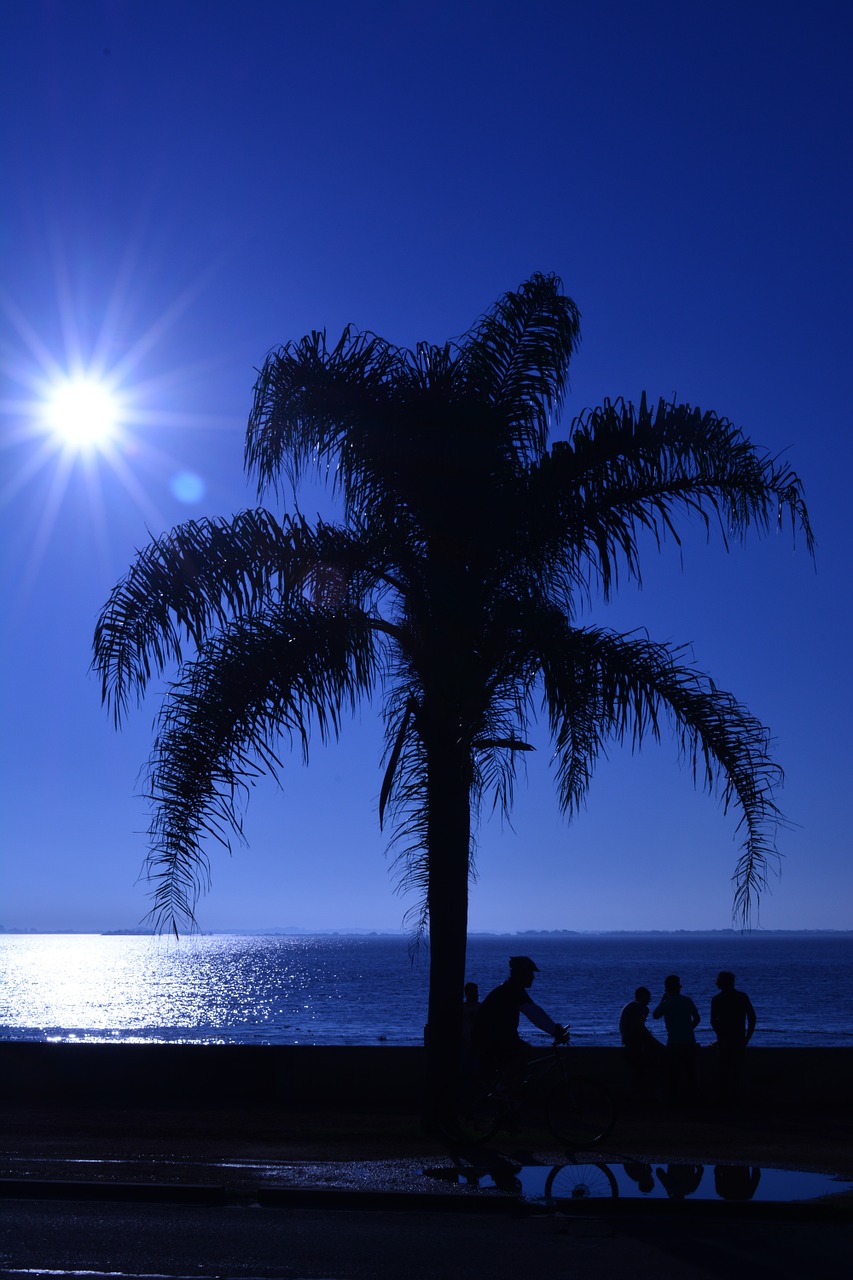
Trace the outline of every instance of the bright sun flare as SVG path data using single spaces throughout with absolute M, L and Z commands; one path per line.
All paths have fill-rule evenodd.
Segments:
M 64 445 L 72 449 L 96 448 L 105 445 L 113 436 L 117 428 L 119 408 L 115 397 L 103 383 L 83 378 L 63 383 L 55 388 L 46 406 L 45 414 L 48 425 Z

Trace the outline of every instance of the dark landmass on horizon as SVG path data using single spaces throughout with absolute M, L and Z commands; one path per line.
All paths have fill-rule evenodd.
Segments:
M 540 940 L 580 937 L 724 936 L 739 937 L 802 936 L 853 936 L 853 929 L 738 929 L 730 927 L 718 929 L 681 929 L 555 930 L 471 931 L 468 938 L 532 938 Z M 243 937 L 277 936 L 302 937 L 380 937 L 403 938 L 410 936 L 403 930 L 382 930 L 359 928 L 311 929 L 294 926 L 285 927 L 217 929 L 188 932 L 182 937 L 238 936 Z M 158 937 L 157 931 L 140 927 L 108 930 L 12 928 L 0 925 L 0 935 L 53 936 L 133 936 Z

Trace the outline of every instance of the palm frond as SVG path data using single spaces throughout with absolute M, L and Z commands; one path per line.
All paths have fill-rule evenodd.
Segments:
M 396 881 L 395 892 L 402 896 L 412 894 L 414 901 L 404 914 L 404 924 L 410 931 L 410 951 L 415 951 L 425 938 L 429 921 L 428 905 L 430 872 L 428 849 L 429 818 L 426 782 L 426 754 L 418 726 L 418 702 L 413 692 L 397 686 L 385 708 L 386 740 L 391 742 L 395 766 L 386 797 L 386 807 L 392 818 L 390 839 L 387 847 Z
M 596 628 L 562 629 L 555 625 L 547 653 L 542 653 L 545 694 L 555 743 L 561 804 L 568 810 L 575 808 L 586 792 L 597 756 L 608 738 L 638 749 L 647 738 L 660 739 L 662 720 L 672 722 L 681 756 L 689 764 L 695 784 L 720 797 L 725 812 L 734 804 L 740 811 L 739 828 L 745 828 L 741 855 L 735 871 L 735 911 L 747 922 L 756 896 L 766 884 L 769 864 L 779 861 L 774 836 L 783 818 L 773 796 L 782 779 L 781 768 L 771 759 L 769 731 L 730 693 L 718 689 L 708 677 L 678 661 L 683 652 L 636 635 L 622 636 Z
M 381 585 L 386 566 L 379 547 L 350 531 L 318 520 L 313 526 L 298 518 L 289 518 L 281 525 L 269 512 L 256 508 L 231 519 L 188 522 L 154 541 L 140 553 L 128 574 L 115 586 L 95 628 L 93 668 L 101 675 L 103 702 L 112 707 L 116 724 L 123 718 L 132 694 L 140 701 L 151 678 L 174 662 L 182 662 L 186 645 L 198 650 L 212 632 L 236 618 L 250 618 L 276 601 L 307 599 L 326 611 L 362 602 Z
M 211 628 L 221 625 L 234 615 L 251 614 L 267 596 L 287 565 L 293 562 L 295 540 L 301 535 L 298 523 L 283 526 L 265 510 L 245 511 L 230 520 L 190 521 L 155 540 L 139 553 L 130 571 L 115 587 L 95 624 L 93 667 L 101 677 L 102 700 L 112 707 L 117 724 L 123 717 L 132 694 L 141 699 L 152 674 L 181 659 L 186 642 L 198 648 Z
M 151 915 L 160 928 L 193 920 L 196 901 L 206 882 L 208 864 L 203 842 L 210 836 L 230 849 L 232 837 L 242 837 L 242 807 L 250 788 L 263 773 L 277 779 L 281 768 L 277 744 L 282 738 L 299 744 L 306 762 L 312 728 L 325 740 L 338 734 L 343 714 L 373 687 L 376 660 L 374 636 L 366 618 L 357 613 L 324 614 L 307 606 L 298 611 L 291 606 L 232 623 L 203 647 L 197 660 L 185 667 L 163 705 L 156 742 L 149 765 L 148 795 L 153 807 L 148 875 L 155 887 Z
M 758 449 L 728 420 L 690 406 L 660 401 L 653 412 L 642 397 L 638 409 L 626 401 L 605 402 L 601 408 L 587 411 L 574 421 L 568 442 L 558 442 L 531 475 L 530 509 L 541 512 L 546 528 L 533 528 L 533 540 L 551 548 L 552 556 L 574 559 L 571 584 L 598 579 L 607 598 L 618 583 L 620 566 L 633 578 L 641 580 L 639 534 L 648 534 L 658 548 L 666 537 L 680 542 L 675 522 L 679 516 L 696 516 L 710 532 L 712 520 L 717 523 L 724 539 L 743 538 L 751 527 L 763 533 L 787 514 L 793 529 L 801 531 L 810 555 L 814 542 L 799 477 L 790 467 Z
M 460 360 L 469 392 L 480 402 L 488 404 L 496 423 L 502 419 L 511 424 L 514 450 L 523 457 L 538 457 L 545 449 L 552 416 L 560 410 L 567 385 L 569 364 L 580 340 L 580 314 L 574 302 L 562 292 L 562 283 L 557 276 L 536 273 L 514 291 L 505 293 L 459 342 Z
M 361 333 L 348 326 L 334 346 L 329 348 L 325 331 L 314 331 L 297 343 L 289 343 L 269 353 L 256 381 L 253 408 L 248 421 L 244 458 L 248 473 L 256 475 L 260 494 L 268 488 L 278 489 L 283 475 L 295 489 L 307 467 L 318 469 L 347 494 L 363 463 L 363 439 L 381 429 L 393 405 L 394 387 L 411 379 L 411 354 L 370 333 Z
M 407 701 L 393 737 L 390 753 L 380 792 L 379 805 L 379 817 L 380 829 L 383 825 L 386 807 L 392 795 L 398 767 L 406 744 L 412 723 L 417 711 L 417 701 L 411 696 Z

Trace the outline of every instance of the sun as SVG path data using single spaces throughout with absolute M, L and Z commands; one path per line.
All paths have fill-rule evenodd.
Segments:
M 187 385 L 208 366 L 162 368 L 152 353 L 198 296 L 207 278 L 207 272 L 189 285 L 144 327 L 136 328 L 137 299 L 131 249 L 112 289 L 107 288 L 97 307 L 77 296 L 74 286 L 76 264 L 61 251 L 57 263 L 55 305 L 46 316 L 44 333 L 8 293 L 0 287 L 0 474 L 0 514 L 13 502 L 22 502 L 31 527 L 28 558 L 20 578 L 28 590 L 64 516 L 91 531 L 101 553 L 108 556 L 113 519 L 120 518 L 138 525 L 140 517 L 146 530 L 167 527 L 174 502 L 197 505 L 205 497 L 205 482 L 172 447 L 186 448 L 185 433 L 198 429 L 233 429 L 232 415 L 195 414 L 168 406 L 173 394 L 183 404 Z
M 44 406 L 45 423 L 60 444 L 70 451 L 100 450 L 114 441 L 121 415 L 121 407 L 115 394 L 105 382 L 91 377 L 79 377 L 58 383 L 51 389 Z

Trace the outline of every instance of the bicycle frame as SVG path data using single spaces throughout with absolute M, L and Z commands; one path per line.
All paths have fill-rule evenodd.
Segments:
M 461 1077 L 449 1086 L 446 1101 L 444 1127 L 449 1139 L 475 1144 L 486 1141 L 500 1129 L 518 1130 L 522 1114 L 530 1109 L 541 1112 L 546 1125 L 568 1150 L 578 1150 L 593 1145 L 609 1132 L 614 1116 L 612 1098 L 601 1084 L 569 1070 L 565 1041 L 541 1053 L 534 1049 L 527 1061 L 510 1064 L 508 1071 L 491 1076 L 491 1083 L 482 1077 Z

